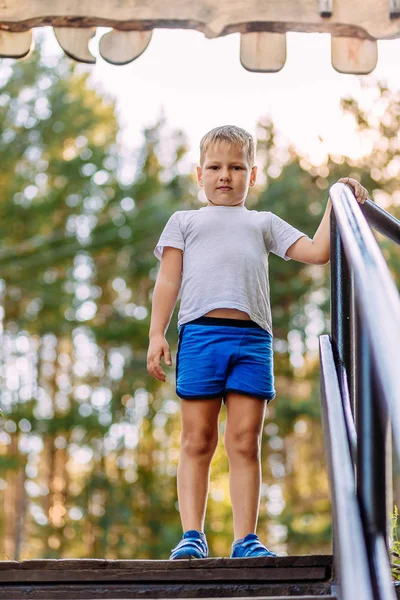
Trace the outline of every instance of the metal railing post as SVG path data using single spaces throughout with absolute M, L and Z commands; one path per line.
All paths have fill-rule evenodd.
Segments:
M 339 383 L 331 340 L 326 335 L 320 337 L 321 387 L 321 410 L 325 449 L 331 493 L 333 530 L 334 585 L 341 600 L 377 600 L 372 591 L 371 571 L 368 560 L 365 536 L 355 489 L 353 465 L 348 442 Z M 389 600 L 383 597 L 378 600 Z
M 379 575 L 376 571 L 376 565 L 375 556 L 377 552 L 376 537 L 380 537 L 388 552 L 388 540 L 386 494 L 389 482 L 387 478 L 386 455 L 388 419 L 386 414 L 379 409 L 377 395 L 378 391 L 373 367 L 369 340 L 357 309 L 357 361 L 356 420 L 358 447 L 357 452 L 357 491 L 367 540 L 370 565 L 376 598 L 379 598 Z
M 342 243 L 334 211 L 331 212 L 331 258 L 330 262 L 331 270 L 331 335 L 334 350 L 338 364 L 343 366 L 347 374 L 348 388 L 353 419 L 355 412 L 355 335 L 354 312 L 354 287 L 353 276 L 348 264 Z

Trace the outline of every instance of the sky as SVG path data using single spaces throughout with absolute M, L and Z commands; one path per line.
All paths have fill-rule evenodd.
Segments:
M 89 67 L 93 86 L 116 99 L 118 116 L 121 124 L 121 139 L 125 148 L 130 149 L 140 146 L 143 128 L 153 124 L 163 114 L 170 129 L 182 129 L 186 134 L 190 149 L 187 161 L 197 164 L 198 156 L 198 144 L 204 133 L 219 125 L 237 124 L 255 135 L 259 119 L 267 116 L 272 117 L 279 130 L 317 163 L 326 150 L 356 156 L 360 153 L 359 141 L 349 122 L 340 111 L 340 96 L 360 93 L 360 79 L 385 79 L 394 87 L 399 87 L 398 69 L 400 54 L 400 40 L 378 41 L 378 66 L 371 75 L 359 77 L 337 73 L 330 64 L 330 36 L 326 34 L 307 34 L 291 33 L 287 35 L 287 60 L 283 70 L 274 74 L 248 72 L 241 65 L 239 59 L 240 34 L 235 34 L 211 40 L 198 31 L 158 29 L 154 31 L 152 39 L 147 49 L 138 59 L 124 66 L 115 66 L 104 61 L 98 54 L 98 39 L 107 29 L 101 28 L 89 47 L 97 59 L 97 64 Z

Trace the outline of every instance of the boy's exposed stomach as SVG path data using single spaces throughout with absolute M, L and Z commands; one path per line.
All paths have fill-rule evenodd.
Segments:
M 218 308 L 210 311 L 203 316 L 219 318 L 227 318 L 245 320 L 251 320 L 249 315 L 242 311 L 235 309 L 222 308 Z

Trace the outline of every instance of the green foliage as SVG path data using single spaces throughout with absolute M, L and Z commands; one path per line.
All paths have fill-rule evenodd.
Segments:
M 394 510 L 391 521 L 391 528 L 390 537 L 392 541 L 391 555 L 392 571 L 393 580 L 400 581 L 400 541 L 398 535 L 398 521 L 399 513 L 397 505 L 395 505 Z

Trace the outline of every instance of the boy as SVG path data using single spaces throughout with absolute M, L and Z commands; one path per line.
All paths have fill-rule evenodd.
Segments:
M 292 259 L 309 264 L 326 264 L 330 255 L 330 200 L 313 240 L 270 212 L 249 210 L 244 206 L 249 187 L 255 186 L 257 169 L 254 165 L 254 143 L 250 134 L 234 125 L 214 128 L 202 138 L 200 146 L 201 155 L 196 174 L 207 198 L 207 205 L 197 210 L 179 211 L 173 214 L 166 225 L 154 252 L 161 264 L 153 295 L 147 367 L 153 377 L 165 382 L 166 376 L 160 365 L 161 356 L 167 365 L 172 365 L 170 349 L 165 336 L 180 290 L 181 302 L 178 320 L 179 338 L 176 362 L 176 393 L 181 398 L 182 416 L 181 446 L 177 477 L 179 507 L 184 535 L 172 552 L 170 560 L 185 558 L 206 558 L 208 554 L 207 540 L 203 531 L 209 482 L 210 464 L 218 442 L 218 418 L 222 400 L 227 412 L 224 440 L 229 463 L 230 491 L 233 512 L 234 534 L 231 557 L 276 556 L 255 535 L 259 509 L 261 478 L 260 447 L 266 404 L 274 398 L 271 310 L 269 303 L 268 253 L 273 252 L 286 260 Z M 338 180 L 349 185 L 360 203 L 366 200 L 367 192 L 356 180 L 347 178 Z

